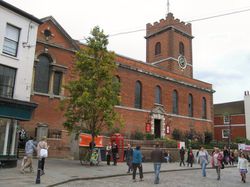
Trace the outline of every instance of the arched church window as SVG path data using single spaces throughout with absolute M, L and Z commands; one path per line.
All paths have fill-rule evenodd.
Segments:
M 179 45 L 179 54 L 184 56 L 185 51 L 183 42 L 180 42 Z
M 178 92 L 175 90 L 174 89 L 172 96 L 172 108 L 173 106 L 172 110 L 173 114 L 178 114 Z
M 192 94 L 189 94 L 188 97 L 188 115 L 189 117 L 193 117 L 193 98 Z
M 42 93 L 48 93 L 49 91 L 50 73 L 51 73 L 50 64 L 52 63 L 52 59 L 48 56 L 43 54 L 38 57 L 39 60 L 37 64 L 36 65 L 35 72 L 34 87 L 34 91 Z
M 157 55 L 161 54 L 161 43 L 159 42 L 157 42 L 155 46 L 155 55 Z
M 161 99 L 162 101 L 161 96 L 161 87 L 160 86 L 156 86 L 155 91 L 155 103 L 161 104 Z
M 207 104 L 206 99 L 204 96 L 202 99 L 202 117 L 203 119 L 207 119 Z
M 136 81 L 135 88 L 135 98 L 134 107 L 137 108 L 141 109 L 142 107 L 142 85 L 140 81 Z
M 113 80 L 114 84 L 113 89 L 116 89 L 118 91 L 118 95 L 120 98 L 120 77 L 117 75 L 113 77 Z M 121 105 L 120 100 L 117 104 L 117 105 Z

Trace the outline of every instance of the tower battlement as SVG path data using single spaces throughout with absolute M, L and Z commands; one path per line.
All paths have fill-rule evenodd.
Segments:
M 172 13 L 168 13 L 166 17 L 166 19 L 162 19 L 158 22 L 154 22 L 153 24 L 149 23 L 146 26 L 146 34 L 147 36 L 152 34 L 156 33 L 161 30 L 165 30 L 163 29 L 169 27 L 174 27 L 190 35 L 192 35 L 191 30 L 191 25 L 190 23 L 186 23 L 182 21 L 178 20 L 180 19 L 175 19 Z

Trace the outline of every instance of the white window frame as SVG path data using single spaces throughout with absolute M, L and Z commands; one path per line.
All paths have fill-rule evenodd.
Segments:
M 7 22 L 5 33 L 3 48 L 3 53 L 14 57 L 17 57 L 18 48 L 19 44 L 20 36 L 21 29 L 8 23 Z
M 228 129 L 222 129 L 222 138 L 229 138 L 230 132 L 230 130 Z M 227 134 L 224 132 L 228 131 L 228 135 L 224 135 Z
M 228 115 L 224 115 L 223 117 L 223 121 L 225 125 L 229 125 L 230 123 L 230 116 Z

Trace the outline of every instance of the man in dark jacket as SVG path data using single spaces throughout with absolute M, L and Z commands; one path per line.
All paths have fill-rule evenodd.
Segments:
M 184 158 L 185 154 L 185 150 L 184 147 L 181 147 L 180 152 L 180 166 L 183 164 L 185 167 Z
M 155 177 L 154 184 L 159 184 L 159 177 L 161 165 L 162 162 L 164 157 L 162 150 L 159 148 L 159 144 L 157 144 L 156 143 L 155 148 L 151 153 L 151 159 L 154 164 L 154 169 Z
M 112 153 L 113 163 L 113 165 L 117 165 L 118 153 L 118 147 L 116 143 L 114 142 L 116 141 L 113 141 L 111 149 Z
M 128 172 L 129 174 L 131 170 L 132 172 L 132 165 L 133 153 L 133 149 L 132 149 L 130 144 L 129 143 L 125 152 L 125 155 L 124 155 L 128 168 L 127 174 Z

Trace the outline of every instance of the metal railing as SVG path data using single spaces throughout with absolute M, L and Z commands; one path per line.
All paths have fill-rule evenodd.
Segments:
M 49 129 L 48 132 L 48 138 L 50 138 L 61 139 L 62 135 L 62 131 L 57 129 Z

